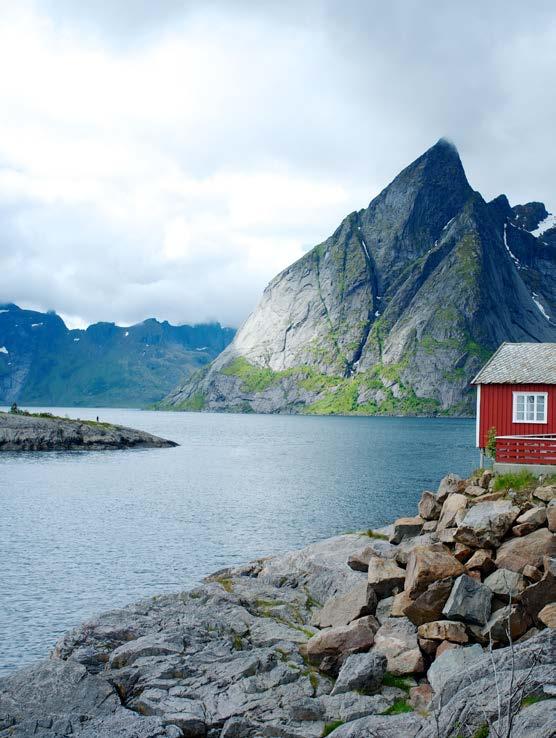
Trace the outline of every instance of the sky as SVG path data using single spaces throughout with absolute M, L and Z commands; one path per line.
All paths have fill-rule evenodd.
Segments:
M 78 0 L 0 0 L 0 301 L 43 310 L 54 309 L 74 328 L 105 319 L 125 326 L 152 316 L 178 324 L 215 320 L 238 327 L 256 305 L 268 280 L 330 234 L 346 214 L 366 205 L 404 167 L 444 135 L 456 143 L 472 186 L 489 199 L 504 191 L 512 204 L 541 199 L 551 213 L 556 211 L 556 148 L 554 144 L 556 53 L 556 7 L 553 1 L 477 0 L 451 4 L 441 0 L 280 0 Z

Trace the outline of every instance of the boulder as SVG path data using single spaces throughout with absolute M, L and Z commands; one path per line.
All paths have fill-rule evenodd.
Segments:
M 499 598 L 506 602 L 510 601 L 510 597 L 514 601 L 518 599 L 526 588 L 527 584 L 523 576 L 517 572 L 506 569 L 497 569 L 485 579 L 484 584 L 493 593 Z
M 436 659 L 445 652 L 449 650 L 463 647 L 462 645 L 456 644 L 449 641 L 442 641 L 438 646 L 436 652 Z
M 392 616 L 392 609 L 395 597 L 393 596 L 378 600 L 377 608 L 375 613 L 375 617 L 379 623 L 383 623 L 386 619 Z
M 442 610 L 449 596 L 452 589 L 453 579 L 449 577 L 431 583 L 428 588 L 407 606 L 402 613 L 413 623 L 418 626 L 424 623 L 434 621 L 440 619 L 442 614 Z
M 358 653 L 350 655 L 343 664 L 339 672 L 337 680 L 331 693 L 333 695 L 355 690 L 371 693 L 380 689 L 387 664 L 387 657 L 378 651 L 374 650 L 367 653 Z
M 460 562 L 464 563 L 471 557 L 474 552 L 472 548 L 462 543 L 456 543 L 454 549 L 453 554 Z
M 459 674 L 464 673 L 476 662 L 480 660 L 483 656 L 483 649 L 477 644 L 469 646 L 455 649 L 447 650 L 433 662 L 427 673 L 427 677 L 434 691 L 437 696 L 441 692 L 445 684 L 453 677 Z
M 406 575 L 406 572 L 398 566 L 394 560 L 390 559 L 385 559 L 375 556 L 369 560 L 368 571 L 368 583 L 374 590 L 378 598 L 383 598 L 389 596 L 403 588 Z
M 322 609 L 316 612 L 311 620 L 311 624 L 321 628 L 347 625 L 353 621 L 365 615 L 374 614 L 377 604 L 376 594 L 365 580 L 347 593 L 330 598 L 324 605 Z
M 519 604 L 512 604 L 499 609 L 494 612 L 482 631 L 485 636 L 490 636 L 494 642 L 501 643 L 509 643 L 509 638 L 508 633 L 510 633 L 513 641 L 517 640 L 527 631 L 531 624 L 531 620 L 523 607 Z
M 372 714 L 341 725 L 335 729 L 331 735 L 335 738 L 402 738 L 417 738 L 418 734 L 422 734 L 425 718 L 414 713 L 389 715 Z M 292 733 L 281 733 L 292 737 Z
M 402 567 L 406 567 L 410 553 L 416 548 L 421 546 L 434 547 L 440 547 L 436 540 L 436 536 L 433 537 L 431 534 L 423 534 L 413 538 L 404 540 L 397 546 L 397 550 L 395 558 L 396 562 Z
M 341 626 L 321 631 L 308 640 L 306 648 L 308 660 L 312 663 L 319 666 L 324 671 L 336 673 L 345 659 L 353 653 L 367 651 L 373 645 L 375 634 L 380 626 L 373 616 L 369 615 L 359 619 L 346 626 Z
M 492 593 L 489 588 L 464 574 L 456 579 L 442 612 L 450 620 L 460 620 L 479 625 L 484 625 L 490 618 Z
M 393 532 L 389 540 L 391 544 L 399 544 L 403 539 L 412 538 L 420 534 L 424 521 L 422 517 L 417 516 L 415 517 L 408 517 L 398 518 L 393 525 Z
M 544 555 L 554 555 L 556 551 L 556 540 L 553 534 L 546 528 L 541 528 L 521 538 L 514 538 L 504 542 L 498 550 L 496 557 L 496 564 L 498 568 L 503 568 L 521 572 L 526 565 L 530 565 L 540 568 Z
M 487 492 L 482 496 L 478 498 L 473 498 L 469 500 L 469 506 L 473 506 L 480 503 L 487 502 L 497 501 L 506 496 L 506 490 L 501 490 L 497 492 Z
M 436 534 L 438 541 L 444 544 L 450 545 L 455 543 L 455 534 L 458 528 L 454 527 L 455 528 L 451 528 L 439 530 Z
M 512 535 L 518 537 L 524 536 L 529 534 L 538 528 L 539 526 L 533 523 L 522 523 L 512 527 Z
M 541 580 L 543 575 L 541 571 L 536 567 L 530 565 L 526 565 L 523 569 L 523 576 L 528 579 L 534 582 L 537 582 Z
M 433 690 L 429 683 L 424 683 L 409 689 L 409 699 L 408 701 L 415 711 L 423 712 L 426 711 L 433 697 Z
M 424 534 L 429 533 L 435 532 L 438 524 L 438 521 L 434 520 L 427 520 L 423 525 L 422 531 Z
M 376 633 L 373 651 L 383 654 L 387 659 L 387 670 L 394 675 L 405 675 L 423 672 L 425 667 L 423 657 L 418 644 L 416 627 L 406 618 L 390 618 L 384 622 Z
M 551 532 L 556 532 L 556 497 L 549 502 L 549 503 L 546 509 L 548 527 Z
M 440 546 L 438 547 L 416 547 L 409 555 L 407 564 L 405 584 L 405 590 L 413 597 L 426 590 L 432 582 L 449 577 L 458 576 L 464 572 L 464 566 L 447 550 Z
M 533 493 L 534 497 L 547 503 L 550 503 L 551 500 L 556 498 L 556 485 L 552 485 L 548 486 L 541 486 L 535 489 Z
M 439 642 L 431 639 L 424 639 L 419 637 L 418 640 L 419 646 L 423 652 L 432 659 L 434 658 L 437 649 L 439 645 Z
M 485 488 L 479 485 L 468 485 L 465 489 L 465 495 L 473 497 L 477 497 L 481 496 L 485 494 Z
M 439 641 L 447 640 L 454 643 L 463 644 L 468 642 L 468 637 L 463 623 L 459 622 L 442 620 L 422 624 L 418 629 L 418 634 L 420 638 Z
M 351 554 L 348 559 L 348 566 L 356 571 L 367 571 L 370 559 L 376 556 L 383 558 L 393 558 L 396 553 L 396 547 L 386 541 L 377 540 L 362 549 Z
M 405 615 L 405 609 L 413 603 L 413 601 L 406 590 L 402 591 L 394 596 L 391 611 L 391 617 L 401 617 Z
M 478 549 L 465 564 L 466 571 L 479 571 L 486 576 L 495 570 L 496 566 L 492 558 L 492 552 L 488 549 Z
M 418 506 L 419 516 L 426 521 L 435 521 L 439 518 L 442 506 L 435 494 L 429 491 L 424 491 L 421 496 Z
M 550 628 L 556 628 L 556 602 L 552 602 L 544 607 L 538 614 L 538 620 L 545 625 Z
M 503 500 L 498 500 L 493 502 L 481 502 L 473 506 L 468 510 L 455 535 L 455 540 L 478 548 L 497 547 L 521 510 L 509 501 Z
M 449 494 L 456 492 L 460 489 L 462 482 L 461 478 L 455 474 L 449 474 L 441 480 L 437 493 L 438 502 L 443 503 Z
M 439 531 L 449 528 L 455 527 L 459 524 L 462 517 L 468 501 L 465 495 L 457 493 L 453 493 L 448 496 L 444 502 L 442 508 L 437 528 L 438 532 Z
M 526 511 L 519 516 L 516 521 L 517 524 L 529 524 L 533 525 L 537 528 L 542 526 L 546 523 L 547 517 L 547 508 L 543 506 L 535 506 Z
M 540 581 L 527 587 L 521 596 L 521 602 L 525 610 L 534 623 L 538 623 L 538 616 L 541 610 L 547 605 L 556 601 L 556 578 L 550 569 L 548 570 Z
M 478 481 L 479 486 L 486 490 L 489 488 L 491 482 L 494 477 L 494 472 L 491 470 L 485 470 L 481 475 Z

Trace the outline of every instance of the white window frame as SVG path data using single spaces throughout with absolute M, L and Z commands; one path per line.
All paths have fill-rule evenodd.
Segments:
M 548 392 L 515 391 L 513 393 L 513 405 L 512 422 L 515 424 L 542 424 L 546 425 L 548 421 Z M 535 396 L 534 407 L 535 418 L 537 414 L 537 397 L 544 397 L 544 420 L 519 420 L 517 417 L 517 398 L 520 396 L 526 397 L 529 396 Z

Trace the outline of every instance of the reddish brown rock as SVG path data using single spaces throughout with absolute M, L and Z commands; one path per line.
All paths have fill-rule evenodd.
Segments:
M 479 486 L 481 486 L 485 490 L 489 488 L 490 483 L 494 476 L 493 470 L 485 470 L 482 474 L 478 482 Z
M 462 646 L 458 644 L 446 640 L 441 642 L 437 649 L 436 654 L 436 658 L 446 651 L 456 648 L 461 648 Z
M 528 579 L 534 582 L 538 582 L 542 579 L 543 573 L 536 567 L 530 565 L 526 565 L 523 569 L 523 576 Z
M 521 572 L 527 564 L 539 568 L 545 555 L 554 555 L 556 551 L 556 537 L 546 528 L 541 528 L 521 538 L 513 538 L 503 543 L 498 550 L 496 557 L 496 564 L 498 568 L 503 568 Z
M 506 493 L 502 490 L 497 492 L 489 492 L 478 498 L 472 499 L 469 500 L 469 506 L 485 502 L 490 502 L 497 501 L 504 497 Z
M 538 623 L 538 616 L 541 610 L 547 605 L 556 602 L 556 578 L 550 570 L 545 573 L 540 581 L 527 587 L 521 596 L 521 602 L 525 610 L 534 623 Z
M 538 616 L 538 620 L 545 625 L 550 628 L 556 628 L 556 601 L 547 605 L 539 612 Z
M 531 619 L 523 607 L 519 604 L 508 605 L 495 611 L 483 629 L 483 633 L 490 636 L 492 640 L 498 643 L 509 643 L 508 633 L 511 634 L 512 640 L 516 640 L 525 634 L 531 624 Z
M 519 537 L 527 535 L 537 529 L 540 526 L 530 523 L 523 523 L 518 525 L 517 525 L 512 528 L 512 535 Z
M 419 646 L 424 653 L 431 658 L 433 659 L 440 642 L 430 639 L 418 638 Z
M 377 555 L 383 558 L 393 558 L 396 552 L 396 547 L 383 540 L 376 540 L 361 550 L 354 552 L 348 559 L 348 564 L 353 570 L 366 572 L 368 569 L 369 560 Z
M 417 547 L 409 555 L 406 569 L 405 590 L 413 597 L 426 590 L 431 583 L 441 579 L 458 576 L 464 572 L 464 566 L 452 554 L 445 550 L 433 549 L 429 547 Z
M 426 711 L 429 706 L 433 696 L 433 690 L 429 683 L 425 683 L 414 687 L 411 687 L 409 691 L 409 703 L 413 708 L 414 710 L 419 712 Z
M 454 550 L 454 555 L 460 562 L 464 563 L 471 557 L 473 553 L 473 549 L 465 544 L 460 543 L 456 543 Z
M 426 591 L 421 594 L 407 605 L 404 611 L 405 616 L 413 623 L 418 626 L 424 623 L 440 619 L 442 614 L 442 610 L 450 594 L 453 583 L 453 578 L 449 577 L 430 584 Z
M 444 544 L 450 545 L 455 543 L 455 534 L 458 528 L 450 528 L 448 529 L 441 530 L 436 533 L 438 541 Z
M 424 491 L 421 496 L 418 507 L 419 515 L 426 521 L 435 521 L 439 518 L 442 506 L 435 494 L 429 491 Z
M 478 549 L 465 564 L 465 568 L 470 572 L 476 570 L 481 572 L 482 574 L 487 575 L 494 571 L 496 566 L 492 558 L 492 552 L 488 549 Z
M 406 572 L 398 566 L 394 560 L 390 559 L 385 559 L 375 556 L 369 560 L 368 575 L 368 583 L 374 590 L 379 599 L 388 597 L 404 588 L 404 584 Z
M 345 658 L 352 653 L 367 651 L 373 645 L 375 635 L 379 628 L 379 624 L 373 616 L 365 616 L 346 626 L 342 626 L 321 631 L 308 640 L 306 647 L 308 660 L 312 663 L 319 666 L 323 671 L 336 672 Z
M 425 533 L 430 533 L 436 531 L 437 526 L 438 522 L 435 520 L 427 520 L 423 525 L 422 532 Z
M 420 638 L 440 641 L 446 640 L 455 643 L 463 644 L 469 641 L 464 624 L 460 622 L 444 620 L 442 620 L 422 624 L 418 629 L 418 634 Z
M 390 614 L 393 617 L 401 617 L 405 616 L 405 609 L 414 602 L 409 595 L 409 593 L 404 590 L 394 596 Z

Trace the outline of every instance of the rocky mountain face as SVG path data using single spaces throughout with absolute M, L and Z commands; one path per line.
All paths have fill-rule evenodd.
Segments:
M 331 236 L 269 282 L 260 303 L 231 343 L 209 367 L 178 387 L 166 399 L 164 405 L 178 409 L 321 413 L 400 414 L 469 413 L 474 409 L 468 381 L 502 341 L 556 341 L 556 221 L 539 202 L 511 208 L 504 194 L 489 203 L 470 187 L 455 146 L 442 139 L 408 167 L 363 210 L 349 214 Z
M 191 372 L 207 364 L 225 348 L 233 338 L 234 330 L 216 324 L 175 326 L 152 319 L 129 327 L 119 327 L 112 323 L 97 323 L 84 330 L 69 330 L 58 315 L 21 309 L 13 304 L 0 305 L 0 404 L 25 403 L 36 405 L 142 406 L 158 401 Z

